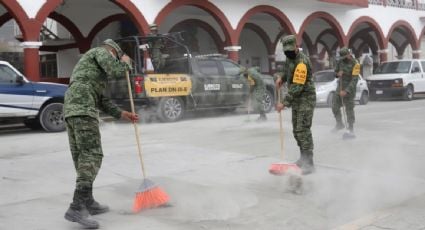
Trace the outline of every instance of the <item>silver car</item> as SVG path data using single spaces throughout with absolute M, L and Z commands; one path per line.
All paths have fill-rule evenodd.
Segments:
M 331 69 L 327 70 L 324 70 L 313 73 L 313 79 L 315 83 L 317 98 L 316 103 L 319 105 L 325 105 L 332 106 L 333 99 L 338 82 L 337 78 L 335 77 L 336 73 Z M 367 83 L 359 74 L 359 80 L 357 86 L 355 100 L 359 102 L 359 104 L 364 105 L 368 103 L 369 99 L 369 92 Z

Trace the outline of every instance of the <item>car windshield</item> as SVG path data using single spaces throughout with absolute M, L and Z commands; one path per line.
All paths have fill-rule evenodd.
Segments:
M 374 74 L 385 74 L 404 73 L 409 73 L 410 68 L 411 64 L 411 61 L 400 61 L 398 62 L 387 62 L 380 65 L 376 70 Z
M 334 80 L 335 78 L 335 72 L 331 71 L 328 71 L 324 72 L 318 72 L 313 75 L 313 81 L 316 82 L 329 82 Z

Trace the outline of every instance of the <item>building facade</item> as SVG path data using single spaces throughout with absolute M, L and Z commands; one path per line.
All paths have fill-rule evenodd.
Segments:
M 312 60 L 315 70 L 333 67 L 339 47 L 348 46 L 360 60 L 365 55 L 371 55 L 375 65 L 385 60 L 421 57 L 424 48 L 423 39 L 425 24 L 425 0 L 284 0 L 280 1 L 266 0 L 255 0 L 249 1 L 237 0 L 101 0 L 3 0 L 0 3 L 0 30 L 12 27 L 13 35 L 4 40 L 0 35 L 0 47 L 14 48 L 13 52 L 18 52 L 22 61 L 22 68 L 29 79 L 37 81 L 42 80 L 65 82 L 69 79 L 72 69 L 80 55 L 92 47 L 98 45 L 106 38 L 117 38 L 129 35 L 145 35 L 149 33 L 149 23 L 156 23 L 161 33 L 184 31 L 182 36 L 194 54 L 221 53 L 245 66 L 259 66 L 262 72 L 273 73 L 277 63 L 283 59 L 279 39 L 286 34 L 296 34 L 299 44 Z M 1 59 L 9 57 L 0 54 Z

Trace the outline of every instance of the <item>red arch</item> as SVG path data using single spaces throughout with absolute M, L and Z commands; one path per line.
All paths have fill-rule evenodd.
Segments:
M 409 23 L 403 20 L 399 20 L 394 23 L 390 29 L 387 35 L 387 39 L 386 37 L 387 42 L 390 42 L 391 35 L 394 31 L 395 29 L 399 27 L 403 27 L 405 29 L 409 32 L 406 37 L 407 37 L 407 40 L 410 40 L 410 44 L 412 45 L 412 49 L 417 50 L 418 50 L 420 46 L 414 29 L 413 28 Z
M 284 14 L 278 9 L 274 7 L 265 5 L 261 5 L 252 8 L 246 12 L 239 22 L 237 27 L 235 31 L 235 35 L 238 42 L 239 38 L 245 24 L 248 23 L 249 18 L 254 15 L 258 13 L 265 13 L 270 15 L 276 19 L 280 24 L 285 31 L 290 34 L 295 34 L 295 30 L 292 24 L 285 14 Z
M 7 12 L 7 13 L 4 14 L 0 16 L 0 27 L 7 22 L 12 19 L 13 19 L 12 15 L 11 14 Z
M 352 36 L 355 36 L 353 34 L 356 27 L 360 26 L 363 23 L 365 23 L 369 25 L 374 31 L 376 35 L 378 44 L 380 49 L 386 49 L 388 42 L 385 38 L 384 33 L 383 33 L 381 28 L 377 22 L 372 18 L 367 16 L 362 16 L 355 20 L 352 24 L 347 35 L 348 41 L 349 41 Z
M 87 37 L 87 40 L 88 44 L 91 44 L 94 39 L 94 38 L 96 35 L 98 33 L 109 24 L 112 22 L 117 21 L 126 20 L 124 19 L 129 19 L 127 15 L 128 14 L 116 14 L 107 17 L 98 22 L 92 29 L 89 33 Z
M 224 13 L 216 6 L 209 1 L 189 0 L 180 0 L 178 1 L 172 1 L 165 6 L 159 13 L 155 19 L 155 23 L 159 25 L 164 21 L 167 16 L 177 8 L 183 6 L 188 5 L 200 8 L 204 10 L 210 14 L 217 22 L 220 26 L 224 34 L 225 38 L 225 45 L 237 45 L 237 39 L 235 39 L 234 33 L 231 25 Z
M 5 7 L 11 16 L 18 24 L 22 33 L 23 37 L 26 38 L 27 36 L 26 23 L 29 19 L 26 13 L 21 6 L 16 0 L 2 0 L 0 3 L 1 4 Z
M 272 43 L 269 37 L 265 31 L 259 26 L 255 24 L 251 23 L 246 23 L 245 26 L 246 29 L 249 29 L 255 32 L 262 40 L 266 48 L 269 55 L 270 55 L 274 54 L 273 50 L 274 50 Z
M 113 0 L 113 2 L 114 2 L 124 10 L 130 18 L 131 20 L 135 22 L 135 25 L 141 35 L 146 35 L 150 32 L 148 23 L 147 22 L 145 18 L 138 8 L 133 4 L 131 0 Z
M 315 12 L 311 14 L 306 18 L 301 26 L 297 35 L 298 40 L 301 41 L 302 37 L 302 35 L 307 27 L 313 20 L 318 19 L 322 19 L 326 21 L 335 31 L 336 32 L 335 34 L 340 45 L 342 46 L 346 46 L 348 42 L 347 41 L 346 37 L 345 37 L 341 26 L 338 22 L 333 16 L 328 13 L 324 12 Z
M 182 26 L 190 24 L 188 25 L 196 26 L 200 27 L 209 33 L 212 38 L 213 39 L 216 46 L 217 50 L 223 50 L 224 46 L 224 44 L 216 30 L 210 25 L 207 23 L 201 20 L 197 19 L 187 19 L 176 24 L 168 31 L 173 32 L 174 32 L 176 28 Z
M 81 32 L 78 28 L 73 22 L 63 15 L 55 12 L 53 12 L 48 16 L 52 19 L 56 21 L 66 28 L 72 35 L 75 40 L 75 43 L 80 45 L 85 43 L 85 38 Z M 85 50 L 84 48 L 80 46 L 79 48 L 81 53 L 82 52 Z M 69 46 L 65 46 L 63 47 L 67 47 Z

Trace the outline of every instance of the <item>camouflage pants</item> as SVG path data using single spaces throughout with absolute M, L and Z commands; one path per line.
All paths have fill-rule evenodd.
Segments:
M 162 56 L 161 50 L 154 48 L 152 51 L 152 63 L 155 70 L 156 71 L 160 70 L 164 67 L 165 63 L 165 59 Z
M 293 105 L 292 110 L 292 116 L 293 134 L 301 151 L 308 150 L 313 150 L 314 146 L 311 130 L 315 104 L 315 98 L 314 102 L 308 101 L 303 101 L 296 105 Z
M 336 120 L 338 123 L 342 123 L 342 119 L 341 112 L 342 102 L 344 103 L 346 112 L 347 121 L 348 125 L 352 127 L 355 121 L 354 107 L 355 105 L 353 96 L 349 96 L 343 97 L 343 101 L 342 101 L 340 96 L 336 94 L 335 93 L 333 100 L 332 111 Z
M 260 89 L 254 89 L 252 94 L 253 102 L 253 110 L 256 112 L 261 113 L 259 114 L 265 113 L 263 104 L 264 94 L 264 90 Z
M 66 117 L 66 124 L 68 135 L 70 148 L 73 160 L 77 175 L 76 184 L 76 189 L 79 190 L 86 188 L 92 187 L 94 181 L 101 166 L 103 156 L 101 144 L 101 139 L 98 120 L 92 117 L 85 116 Z

